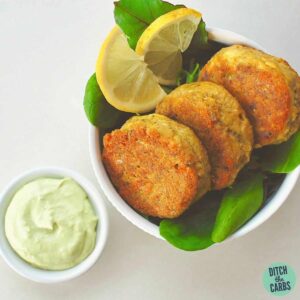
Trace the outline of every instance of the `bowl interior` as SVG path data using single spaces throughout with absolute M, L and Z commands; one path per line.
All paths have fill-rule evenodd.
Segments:
M 95 263 L 104 247 L 107 238 L 108 222 L 105 205 L 98 193 L 88 181 L 79 174 L 69 170 L 57 168 L 40 168 L 28 172 L 21 175 L 12 182 L 8 186 L 1 196 L 0 209 L 0 220 L 1 224 L 0 229 L 0 250 L 3 258 L 11 268 L 24 277 L 37 282 L 46 283 L 52 283 L 65 281 L 77 277 L 86 271 Z M 91 254 L 82 262 L 74 267 L 66 270 L 58 271 L 52 271 L 40 269 L 33 266 L 22 259 L 17 255 L 10 245 L 5 234 L 5 223 L 4 225 L 6 211 L 12 198 L 18 189 L 22 187 L 24 184 L 41 177 L 56 178 L 69 177 L 74 179 L 86 192 L 93 207 L 95 213 L 98 217 L 98 222 L 95 248 Z
M 158 238 L 163 239 L 159 232 L 159 227 L 140 215 L 125 202 L 116 191 L 110 180 L 102 163 L 99 138 L 99 130 L 91 125 L 90 128 L 90 154 L 93 167 L 95 174 L 100 185 L 109 200 L 122 215 L 135 225 L 146 232 Z M 300 172 L 300 168 L 287 175 L 276 193 L 267 199 L 259 212 L 250 220 L 231 236 L 228 240 L 242 236 L 249 232 L 257 227 L 270 217 L 282 204 L 286 199 L 296 183 Z M 227 45 L 240 44 L 256 48 L 265 51 L 265 49 L 255 42 L 243 36 L 233 32 L 217 28 L 208 28 L 209 35 L 209 39 Z

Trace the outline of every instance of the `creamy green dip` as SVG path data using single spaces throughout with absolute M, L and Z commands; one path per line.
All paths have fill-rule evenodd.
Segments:
M 73 267 L 81 262 L 91 253 L 95 246 L 96 236 L 97 219 L 86 193 L 75 181 L 69 178 L 60 179 L 44 178 L 40 178 L 29 183 L 20 188 L 12 199 L 5 216 L 5 230 L 6 236 L 10 244 L 17 254 L 23 259 L 33 265 L 40 268 L 50 270 L 61 270 Z

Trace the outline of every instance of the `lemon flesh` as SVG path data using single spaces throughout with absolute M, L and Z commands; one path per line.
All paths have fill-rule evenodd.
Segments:
M 150 111 L 154 109 L 157 103 L 161 101 L 166 94 L 160 86 L 156 77 L 153 73 L 147 66 L 143 60 L 143 58 L 130 48 L 126 38 L 119 27 L 115 27 L 111 32 L 105 41 L 102 47 L 97 61 L 96 70 L 97 81 L 107 101 L 116 108 L 122 111 L 137 113 L 142 113 Z
M 144 32 L 137 43 L 136 52 L 143 57 L 145 62 L 157 77 L 160 83 L 166 85 L 172 85 L 176 84 L 176 78 L 182 68 L 182 53 L 187 50 L 197 29 L 202 17 L 200 13 L 192 9 L 186 8 L 182 8 L 170 12 L 156 19 Z

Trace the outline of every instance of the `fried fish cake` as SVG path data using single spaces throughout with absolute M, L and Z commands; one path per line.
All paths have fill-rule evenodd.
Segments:
M 236 97 L 246 112 L 254 129 L 255 143 L 256 148 L 272 144 L 277 144 L 285 141 L 300 128 L 300 79 L 297 73 L 291 68 L 287 62 L 282 59 L 269 55 L 259 50 L 239 45 L 234 45 L 221 50 L 216 54 L 211 59 L 203 69 L 200 74 L 199 80 L 206 81 L 211 81 L 223 85 L 230 93 Z
M 206 193 L 210 188 L 210 167 L 206 151 L 197 137 L 191 129 L 168 118 L 157 114 L 133 117 L 124 124 L 122 128 L 104 136 L 104 146 L 102 158 L 107 171 L 113 183 L 121 196 L 136 210 L 146 215 L 163 218 L 174 218 L 180 215 L 196 200 Z
M 159 103 L 155 112 L 169 117 L 192 128 L 203 143 L 207 150 L 212 170 L 212 180 L 213 188 L 218 190 L 226 187 L 233 183 L 238 173 L 245 164 L 249 161 L 253 143 L 253 134 L 251 126 L 243 110 L 236 99 L 226 90 L 222 86 L 209 82 L 197 82 L 183 85 L 174 90 Z

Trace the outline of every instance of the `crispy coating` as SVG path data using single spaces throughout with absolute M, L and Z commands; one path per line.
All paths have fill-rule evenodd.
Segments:
M 236 99 L 227 91 L 222 86 L 209 82 L 197 82 L 183 85 L 173 91 L 160 102 L 156 109 L 156 113 L 163 114 L 192 128 L 203 143 L 207 150 L 212 169 L 212 181 L 214 189 L 221 189 L 226 187 L 233 183 L 240 169 L 249 161 L 253 142 L 253 134 L 251 126 L 243 110 Z
M 300 128 L 300 79 L 297 73 L 291 68 L 287 62 L 282 59 L 269 55 L 259 50 L 239 45 L 235 45 L 230 47 L 224 48 L 213 57 L 202 70 L 200 74 L 199 80 L 210 81 L 223 85 L 231 94 L 235 96 L 245 110 L 254 130 L 255 142 L 255 147 L 258 148 L 267 145 L 280 143 L 285 141 Z
M 194 201 L 198 199 L 210 189 L 210 167 L 205 149 L 191 129 L 164 116 L 153 114 L 151 115 L 133 117 L 124 124 L 122 128 L 104 136 L 104 147 L 102 155 L 103 161 L 112 181 L 119 193 L 133 208 L 142 213 L 151 216 L 163 218 L 175 218 L 182 214 Z

